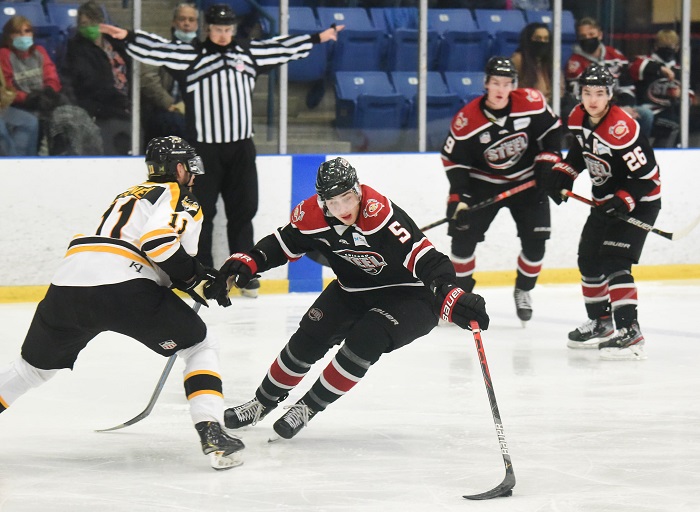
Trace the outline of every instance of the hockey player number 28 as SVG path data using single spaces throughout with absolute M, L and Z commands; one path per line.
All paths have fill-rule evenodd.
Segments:
M 403 227 L 402 227 L 398 221 L 394 221 L 393 223 L 389 225 L 389 228 L 392 233 L 398 237 L 400 242 L 404 243 L 410 239 L 411 237 L 410 233 Z
M 647 159 L 645 155 L 641 146 L 637 146 L 631 151 L 623 155 L 623 159 L 625 160 L 630 171 L 635 171 L 647 163 Z

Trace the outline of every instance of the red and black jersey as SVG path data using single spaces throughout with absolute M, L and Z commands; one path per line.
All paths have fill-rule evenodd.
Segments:
M 450 183 L 450 194 L 470 194 L 470 190 L 481 182 L 499 185 L 508 185 L 534 178 L 534 157 L 542 151 L 558 153 L 561 147 L 561 121 L 548 107 L 545 97 L 537 89 L 523 88 L 511 91 L 509 104 L 503 117 L 495 118 L 485 107 L 486 95 L 475 99 L 463 107 L 453 118 L 449 134 L 441 151 L 443 164 Z
M 292 212 L 289 223 L 259 241 L 252 251 L 256 260 L 264 260 L 258 271 L 263 271 L 300 258 L 308 251 L 316 250 L 326 257 L 342 288 L 351 292 L 355 292 L 393 287 L 422 287 L 439 278 L 454 282 L 454 269 L 448 257 L 436 249 L 407 214 L 390 200 L 366 185 L 361 185 L 362 197 L 359 216 L 355 224 L 348 226 L 339 223 L 335 218 L 326 216 L 314 195 L 299 203 Z
M 613 104 L 603 119 L 595 127 L 591 128 L 588 120 L 589 116 L 580 105 L 574 108 L 569 116 L 568 127 L 575 137 L 576 141 L 570 149 L 565 161 L 580 172 L 584 169 L 588 170 L 592 183 L 592 195 L 595 201 L 604 201 L 609 199 L 619 191 L 626 192 L 637 202 L 648 202 L 661 200 L 660 176 L 654 153 L 647 139 L 640 133 L 638 123 L 621 108 Z
M 583 51 L 579 45 L 575 45 L 573 52 L 566 63 L 565 78 L 569 90 L 574 96 L 578 96 L 578 80 L 586 68 L 593 63 L 605 65 L 615 79 L 614 91 L 616 102 L 621 105 L 630 106 L 635 105 L 635 86 L 630 73 L 628 60 L 621 52 L 610 46 L 604 46 L 601 55 L 597 58 Z
M 638 103 L 648 105 L 656 115 L 680 101 L 677 94 L 671 93 L 680 89 L 681 68 L 675 60 L 668 62 L 663 61 L 655 52 L 650 55 L 637 57 L 630 67 L 630 73 L 636 85 Z M 661 70 L 662 66 L 672 70 L 674 74 L 674 79 L 669 79 Z M 693 90 L 689 93 L 694 96 Z

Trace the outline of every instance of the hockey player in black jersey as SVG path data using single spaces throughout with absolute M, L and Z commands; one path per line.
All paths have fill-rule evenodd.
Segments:
M 184 386 L 193 422 L 200 437 L 203 452 L 209 456 L 213 469 L 229 469 L 242 463 L 236 453 L 244 448 L 243 442 L 223 432 L 223 398 L 218 356 L 218 345 L 207 333 L 206 325 L 196 313 L 171 290 L 171 286 L 187 292 L 196 301 L 206 304 L 198 287 L 218 276 L 217 270 L 203 267 L 195 257 L 202 220 L 201 208 L 190 190 L 196 176 L 204 173 L 202 162 L 192 146 L 178 137 L 159 137 L 150 141 L 146 150 L 148 181 L 130 188 L 117 196 L 103 215 L 94 235 L 78 235 L 70 242 L 65 258 L 53 278 L 45 297 L 39 304 L 21 349 L 21 356 L 0 371 L 0 414 L 31 388 L 43 384 L 64 368 L 72 369 L 79 354 L 95 336 L 104 331 L 117 332 L 133 338 L 155 352 L 167 357 L 177 353 L 185 362 Z
M 255 423 L 274 409 L 303 378 L 312 366 L 335 345 L 343 343 L 336 355 L 307 393 L 273 424 L 273 428 L 279 436 L 289 439 L 296 435 L 313 417 L 351 389 L 384 354 L 400 348 L 429 333 L 438 323 L 438 316 L 467 329 L 471 320 L 476 320 L 482 329 L 488 328 L 489 320 L 482 297 L 465 291 L 456 285 L 454 269 L 447 256 L 437 251 L 407 214 L 387 198 L 366 185 L 360 185 L 355 169 L 342 157 L 322 163 L 317 172 L 316 194 L 298 204 L 292 213 L 289 223 L 262 239 L 247 253 L 234 253 L 221 268 L 222 276 L 234 276 L 236 286 L 242 287 L 258 273 L 300 258 L 308 251 L 316 250 L 326 258 L 337 277 L 320 295 L 301 320 L 299 328 L 281 351 L 258 388 L 253 399 L 246 403 L 226 410 L 225 419 L 227 428 L 238 428 Z M 226 283 L 220 278 L 205 292 L 209 298 L 228 293 Z
M 449 181 L 449 193 L 446 216 L 449 220 L 448 234 L 452 237 L 451 258 L 457 274 L 457 285 L 470 292 L 476 283 L 473 274 L 476 266 L 475 251 L 477 244 L 485 240 L 485 233 L 501 208 L 508 207 L 517 227 L 517 234 L 521 241 L 521 251 L 518 257 L 514 296 L 517 315 L 522 322 L 530 321 L 532 314 L 532 304 L 530 294 L 540 273 L 545 252 L 545 243 L 551 232 L 549 203 L 547 197 L 534 187 L 488 207 L 472 212 L 470 206 L 534 179 L 543 168 L 549 168 L 561 159 L 561 122 L 548 106 L 543 95 L 535 89 L 517 89 L 517 71 L 510 60 L 502 57 L 492 57 L 485 67 L 485 84 L 486 94 L 468 103 L 454 116 L 449 134 L 441 151 L 443 164 Z
M 615 217 L 616 211 L 632 216 L 652 226 L 659 214 L 661 193 L 660 176 L 654 153 L 647 140 L 640 132 L 638 123 L 612 101 L 614 80 L 606 66 L 591 64 L 580 77 L 581 104 L 574 108 L 569 117 L 568 127 L 576 138 L 565 160 L 543 174 L 543 186 L 558 205 L 562 201 L 561 190 L 571 190 L 574 180 L 584 169 L 588 170 L 592 184 L 592 197 L 597 206 L 592 208 L 582 231 L 578 251 L 578 264 L 582 279 L 582 289 L 588 320 L 569 334 L 568 346 L 572 348 L 600 348 L 600 358 L 610 360 L 645 360 L 644 341 L 637 318 L 638 295 L 631 269 L 639 260 L 648 232 Z

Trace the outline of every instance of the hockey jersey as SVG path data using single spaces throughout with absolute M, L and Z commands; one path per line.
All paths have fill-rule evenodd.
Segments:
M 646 56 L 638 56 L 630 67 L 631 76 L 636 83 L 637 93 L 637 99 L 640 104 L 647 104 L 656 115 L 674 105 L 677 109 L 680 100 L 678 93 L 681 87 L 681 69 L 675 60 L 665 63 L 656 53 Z M 669 79 L 661 71 L 662 66 L 673 70 L 674 79 Z M 694 96 L 694 92 L 690 91 L 691 97 Z
M 597 58 L 583 51 L 579 45 L 575 45 L 573 52 L 566 63 L 565 78 L 569 91 L 578 98 L 578 80 L 588 66 L 593 63 L 605 65 L 615 79 L 614 93 L 617 103 L 626 106 L 635 106 L 635 86 L 630 73 L 628 60 L 621 52 L 610 46 L 604 46 L 601 55 Z
M 485 110 L 485 96 L 474 99 L 460 110 L 453 118 L 449 134 L 441 151 L 443 165 L 450 183 L 450 194 L 469 194 L 477 182 L 505 185 L 534 178 L 534 157 L 542 151 L 558 153 L 561 147 L 561 121 L 551 110 L 541 92 L 535 89 L 523 88 L 511 91 L 508 116 L 494 120 Z
M 454 282 L 455 276 L 454 269 L 447 256 L 436 250 L 410 217 L 403 210 L 372 188 L 362 184 L 362 197 L 359 216 L 354 225 L 345 226 L 334 218 L 326 216 L 314 195 L 304 200 L 296 206 L 291 214 L 290 222 L 258 242 L 252 252 L 259 265 L 260 272 L 298 259 L 311 250 L 316 250 L 326 257 L 342 288 L 347 291 L 354 292 L 401 287 L 422 287 L 441 277 L 446 282 Z
M 654 153 L 647 140 L 639 131 L 639 124 L 621 108 L 613 104 L 602 120 L 591 130 L 587 121 L 589 116 L 580 105 L 574 108 L 569 117 L 568 127 L 577 141 L 571 147 L 565 161 L 579 172 L 587 168 L 592 184 L 592 195 L 594 200 L 600 202 L 608 200 L 619 191 L 625 192 L 631 196 L 636 203 L 660 200 L 661 194 L 660 174 Z
M 200 205 L 189 190 L 173 182 L 164 183 L 146 182 L 130 188 L 117 196 L 104 214 L 94 235 L 76 235 L 70 243 L 64 259 L 52 280 L 53 284 L 61 286 L 92 286 L 117 283 L 140 278 L 150 279 L 165 287 L 171 284 L 170 278 L 158 265 L 173 259 L 196 255 L 203 216 Z

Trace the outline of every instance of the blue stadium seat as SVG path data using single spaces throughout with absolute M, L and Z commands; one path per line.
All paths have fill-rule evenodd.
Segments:
M 435 150 L 441 147 L 449 130 L 449 125 L 452 118 L 463 105 L 461 98 L 456 94 L 450 92 L 441 74 L 435 71 L 427 72 L 426 125 L 426 143 L 428 150 Z M 392 81 L 398 93 L 402 95 L 406 102 L 406 108 L 404 116 L 404 121 L 406 128 L 413 131 L 417 130 L 417 111 L 416 98 L 418 90 L 418 78 L 416 72 L 406 71 L 396 71 L 391 73 Z
M 418 66 L 418 46 L 419 40 L 418 27 L 419 23 L 418 16 L 418 9 L 414 7 L 396 8 L 386 8 L 377 7 L 369 9 L 371 18 L 375 27 L 382 31 L 387 37 L 385 44 L 386 50 L 386 69 L 393 71 L 403 70 L 408 71 L 416 71 Z M 436 69 L 439 46 L 439 32 L 435 29 L 429 29 L 427 34 L 428 42 L 428 69 Z
M 323 44 L 318 44 L 313 47 L 308 57 L 299 60 L 291 61 L 288 65 L 289 81 L 306 82 L 319 80 L 325 77 L 328 63 L 328 51 L 329 45 Z M 321 31 L 321 27 L 313 11 L 310 7 L 289 7 L 289 34 L 313 34 Z
M 489 56 L 490 44 L 487 32 L 479 29 L 470 11 L 465 9 L 429 9 L 428 14 L 428 27 L 437 31 L 439 35 L 439 47 L 437 57 L 436 69 L 441 72 L 450 71 L 482 71 Z
M 479 29 L 471 13 L 468 9 L 428 9 L 428 28 L 436 31 L 442 36 L 446 32 L 450 31 L 459 32 L 471 32 L 479 30 Z
M 47 3 L 46 7 L 50 23 L 56 25 L 62 33 L 67 35 L 71 30 L 77 27 L 77 13 L 80 3 L 71 4 L 57 3 Z
M 474 72 L 447 72 L 443 73 L 448 91 L 458 95 L 465 104 L 477 97 L 484 94 L 484 83 L 485 73 L 482 71 Z
M 380 71 L 358 72 L 341 71 L 336 73 L 336 127 L 341 138 L 352 142 L 353 150 L 370 151 L 395 149 L 400 141 L 404 98 L 396 92 L 386 73 Z
M 543 11 L 525 10 L 524 13 L 526 23 L 540 22 L 548 25 L 551 29 L 553 21 L 553 15 L 552 11 Z M 575 20 L 572 11 L 563 10 L 562 13 L 562 34 L 575 34 Z
M 346 25 L 345 29 L 338 34 L 338 40 L 331 46 L 331 67 L 333 71 L 375 71 L 381 69 L 383 57 L 382 53 L 383 49 L 382 45 L 384 34 L 372 24 L 366 11 L 361 8 L 342 8 L 318 7 L 317 12 L 321 28 L 326 28 L 333 24 Z
M 523 12 L 516 10 L 482 9 L 475 9 L 474 13 L 476 21 L 480 29 L 487 32 L 491 41 L 491 45 L 490 54 L 509 57 L 517 46 L 520 33 L 526 24 Z
M 29 20 L 33 26 L 42 26 L 50 24 L 44 10 L 42 4 L 38 2 L 9 2 L 5 1 L 0 3 L 0 28 L 11 18 L 16 15 L 20 15 L 23 16 Z

